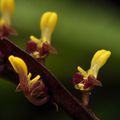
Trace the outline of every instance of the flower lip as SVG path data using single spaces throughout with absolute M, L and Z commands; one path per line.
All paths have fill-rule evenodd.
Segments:
M 98 80 L 96 80 L 96 78 L 94 76 L 90 75 L 85 79 L 83 77 L 80 73 L 75 73 L 74 78 L 73 76 L 73 81 L 72 81 L 76 89 L 78 89 L 82 91 L 88 91 L 92 89 L 93 87 L 98 86 L 102 86 L 102 83 Z
M 98 79 L 97 81 L 95 77 L 90 75 L 89 77 L 88 75 L 88 78 L 86 82 L 84 84 L 84 89 L 89 89 L 94 87 L 95 86 L 102 86 L 102 84 Z

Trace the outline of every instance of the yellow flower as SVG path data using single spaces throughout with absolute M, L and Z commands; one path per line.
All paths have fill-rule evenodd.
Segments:
M 13 56 L 14 55 L 10 55 L 8 59 L 10 62 L 15 71 L 19 76 L 20 82 L 19 86 L 21 90 L 25 92 L 29 92 L 29 89 L 32 88 L 32 87 L 36 82 L 40 80 L 40 75 L 37 75 L 35 78 L 31 79 L 32 74 L 30 73 L 28 73 L 28 69 L 26 64 L 21 58 Z
M 35 36 L 31 35 L 30 37 L 30 41 L 28 41 L 27 46 L 27 51 L 35 58 L 41 60 L 45 59 L 45 57 L 47 57 L 49 53 L 56 53 L 56 49 L 51 46 L 51 37 L 56 25 L 58 18 L 58 17 L 57 13 L 53 12 L 45 12 L 40 19 L 40 26 L 41 34 L 41 38 L 36 38 Z
M 91 90 L 90 89 L 94 87 L 92 86 L 101 86 L 101 82 L 97 80 L 97 77 L 99 69 L 106 63 L 111 54 L 111 52 L 103 49 L 102 50 L 98 50 L 93 57 L 91 63 L 90 69 L 87 71 L 83 70 L 80 66 L 77 67 L 78 71 L 74 76 L 73 79 L 73 83 L 75 86 L 75 88 L 83 91 Z
M 55 28 L 57 21 L 58 18 L 57 13 L 53 12 L 45 12 L 40 19 L 40 24 L 41 36 L 41 40 L 32 35 L 30 36 L 30 40 L 34 42 L 40 47 L 42 47 L 42 44 L 47 42 L 49 45 L 50 43 L 51 36 Z
M 31 79 L 32 75 L 32 74 L 28 72 L 28 69 L 26 64 L 24 60 L 18 57 L 11 55 L 10 55 L 8 59 L 10 62 L 15 71 L 19 76 L 20 83 L 18 85 L 16 89 L 17 92 L 22 91 L 27 99 L 33 104 L 39 106 L 43 105 L 44 104 L 49 100 L 49 96 L 48 96 L 46 87 L 43 82 L 40 76 L 41 75 L 38 75 L 35 77 Z
M 3 19 L 5 23 L 3 24 L 10 26 L 11 24 L 11 18 L 13 14 L 14 10 L 14 0 L 2 0 L 0 1 L 1 3 L 0 2 L 1 7 L 0 5 L 1 11 L 2 17 L 1 18 L 3 22 Z M 1 24 L 1 23 L 0 22 L 0 24 Z

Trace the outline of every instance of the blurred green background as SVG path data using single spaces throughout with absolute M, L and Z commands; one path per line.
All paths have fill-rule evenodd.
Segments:
M 106 65 L 100 70 L 99 74 L 98 79 L 102 81 L 104 87 L 94 89 L 91 96 L 91 106 L 93 110 L 102 120 L 116 120 L 120 119 L 120 111 L 119 109 L 120 105 L 119 86 L 120 88 L 119 72 L 120 62 L 119 64 L 120 58 L 120 17 L 119 10 L 120 4 L 116 1 L 97 1 L 93 0 L 89 1 L 73 0 L 15 0 L 15 10 L 12 22 L 14 27 L 20 35 L 11 38 L 14 42 L 22 48 L 25 48 L 25 45 L 30 35 L 40 36 L 39 23 L 39 19 L 43 12 L 48 11 L 56 11 L 59 16 L 59 20 L 55 31 L 52 38 L 52 42 L 53 46 L 57 48 L 59 54 L 55 55 L 50 55 L 46 61 L 46 65 L 66 87 L 70 90 L 72 94 L 79 98 L 81 92 L 74 90 L 74 89 L 71 83 L 72 77 L 76 71 L 76 67 L 79 65 L 86 70 L 89 68 L 91 59 L 94 53 L 99 49 L 103 48 L 111 51 L 112 55 Z M 55 111 L 55 107 L 51 105 L 46 105 L 40 108 L 34 106 L 28 102 L 22 93 L 15 93 L 15 86 L 5 80 L 1 79 L 0 84 L 0 120 L 8 120 L 6 119 L 19 120 L 45 120 L 49 119 L 56 120 L 71 120 L 67 114 L 61 111 L 57 112 Z

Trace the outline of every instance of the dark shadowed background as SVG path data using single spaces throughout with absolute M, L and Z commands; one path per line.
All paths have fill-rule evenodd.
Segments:
M 13 18 L 13 25 L 16 29 L 19 35 L 11 38 L 14 42 L 22 48 L 25 48 L 26 41 L 28 40 L 30 35 L 40 36 L 39 23 L 39 19 L 43 12 L 48 11 L 56 11 L 59 16 L 59 20 L 55 31 L 52 38 L 52 43 L 58 50 L 58 55 L 50 55 L 46 61 L 46 65 L 56 76 L 75 96 L 79 98 L 80 92 L 74 89 L 71 83 L 72 77 L 76 71 L 76 67 L 79 65 L 86 70 L 89 68 L 91 59 L 94 53 L 99 49 L 103 48 L 111 51 L 112 55 L 106 65 L 100 70 L 99 74 L 98 79 L 102 81 L 104 87 L 94 89 L 92 92 L 91 101 L 91 106 L 93 110 L 102 120 L 120 120 L 120 109 L 119 111 L 120 103 L 119 89 L 120 87 L 119 73 L 120 63 L 120 6 L 119 1 L 108 1 L 106 0 L 102 1 L 98 1 L 92 0 L 88 2 L 87 0 L 84 1 L 80 0 L 15 0 L 15 12 Z M 16 93 L 14 85 L 5 80 L 1 79 L 0 82 L 0 120 L 49 120 L 47 119 L 56 120 L 71 120 L 67 114 L 61 111 L 56 112 L 55 107 L 51 105 L 46 105 L 42 107 L 36 107 L 29 103 L 26 99 L 22 93 Z

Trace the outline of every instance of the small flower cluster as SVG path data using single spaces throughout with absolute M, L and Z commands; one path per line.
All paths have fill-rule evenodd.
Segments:
M 31 35 L 33 36 L 30 36 L 30 39 L 27 44 L 27 49 L 26 47 L 27 51 L 35 58 L 38 59 L 40 60 L 38 61 L 43 60 L 47 57 L 49 53 L 56 53 L 56 49 L 51 46 L 51 36 L 55 28 L 57 21 L 58 18 L 56 13 L 54 12 L 45 12 L 42 16 L 40 20 L 41 37 L 40 39 L 35 37 L 36 36 Z
M 48 91 L 47 88 L 44 83 L 43 80 L 40 75 L 35 76 L 37 77 L 32 78 L 32 74 L 29 70 L 24 60 L 19 57 L 11 55 L 10 55 L 8 59 L 14 70 L 18 75 L 19 77 L 19 83 L 16 89 L 16 91 L 22 91 L 28 100 L 35 105 L 42 105 L 46 103 L 49 99 Z M 56 49 L 52 46 L 51 41 L 52 33 L 53 33 L 56 26 L 58 20 L 58 16 L 57 13 L 48 11 L 50 12 L 45 12 L 40 19 L 40 24 L 41 36 L 40 38 L 36 38 L 36 37 L 32 35 L 30 36 L 30 40 L 27 42 L 26 51 L 40 63 L 44 63 L 47 56 L 51 53 L 56 53 Z M 103 49 L 102 50 L 98 50 L 95 54 L 92 59 L 90 68 L 86 71 L 84 70 L 79 66 L 78 65 L 77 70 L 79 71 L 74 74 L 72 82 L 75 88 L 76 89 L 80 90 L 83 92 L 89 92 L 93 88 L 96 86 L 101 86 L 102 84 L 97 78 L 99 69 L 106 63 L 111 54 L 111 52 Z M 1 16 L 2 14 L 0 21 L 0 37 L 3 36 L 7 37 L 12 34 L 15 34 L 15 30 L 12 29 L 11 24 L 11 18 L 14 11 L 14 0 L 1 0 Z M 0 73 L 4 68 L 4 62 L 3 60 L 4 56 L 2 52 L 0 50 Z

